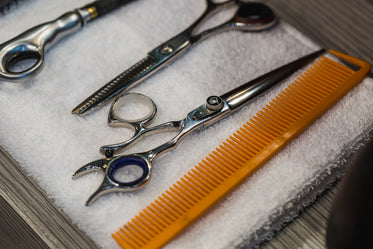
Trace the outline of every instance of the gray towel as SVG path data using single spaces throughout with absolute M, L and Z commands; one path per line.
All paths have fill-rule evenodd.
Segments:
M 71 110 L 94 91 L 145 56 L 147 52 L 187 27 L 204 10 L 204 1 L 143 0 L 133 3 L 89 24 L 82 30 L 61 41 L 47 52 L 45 69 L 32 81 L 20 84 L 0 82 L 0 140 L 2 145 L 72 219 L 83 230 L 99 245 L 105 248 L 119 248 L 110 235 L 124 224 L 177 180 L 257 112 L 302 72 L 297 73 L 280 85 L 242 109 L 207 129 L 195 132 L 186 137 L 176 149 L 155 160 L 151 182 L 141 191 L 106 195 L 87 208 L 84 203 L 102 181 L 103 175 L 99 173 L 90 174 L 73 181 L 70 177 L 77 168 L 103 156 L 99 154 L 99 146 L 125 140 L 132 132 L 123 128 L 109 128 L 106 123 L 109 105 L 83 118 L 71 115 Z M 299 207 L 304 204 L 304 193 L 314 193 L 313 183 L 331 174 L 337 165 L 333 163 L 346 148 L 362 135 L 372 122 L 373 80 L 366 79 L 330 110 L 236 190 L 169 244 L 166 248 L 229 248 L 249 239 L 259 239 L 279 224 L 275 217 L 292 217 L 291 207 Z M 256 33 L 226 32 L 210 38 L 190 50 L 177 61 L 131 90 L 150 96 L 158 106 L 158 113 L 155 124 L 170 120 L 182 119 L 189 111 L 203 103 L 208 96 L 221 94 L 245 82 L 319 48 L 286 23 L 280 22 L 278 26 L 268 31 Z M 66 11 L 82 6 L 90 1 L 59 0 L 51 2 L 44 0 L 27 1 L 16 10 L 10 12 L 1 18 L 0 43 L 4 42 L 34 25 L 53 19 Z M 130 151 L 144 151 L 167 139 L 170 134 L 146 138 Z M 223 20 L 227 15 L 217 15 L 216 19 Z M 207 25 L 214 25 L 214 20 Z

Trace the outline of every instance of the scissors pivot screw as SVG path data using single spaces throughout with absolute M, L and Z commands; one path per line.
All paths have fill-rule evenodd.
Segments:
M 112 150 L 106 150 L 104 153 L 106 158 L 112 158 L 114 153 L 114 151 Z
M 261 3 L 247 2 L 243 0 L 204 0 L 206 3 L 205 11 L 188 27 L 177 35 L 164 42 L 148 53 L 146 57 L 110 81 L 77 106 L 73 111 L 74 114 L 82 115 L 91 111 L 101 106 L 112 98 L 129 89 L 139 83 L 159 69 L 168 65 L 190 48 L 198 43 L 211 36 L 227 30 L 238 30 L 248 32 L 260 31 L 265 30 L 273 26 L 276 22 L 277 18 L 270 8 Z M 214 14 L 234 6 L 238 7 L 238 9 L 231 19 L 218 25 L 200 30 L 200 27 Z
M 218 96 L 212 96 L 208 97 L 206 105 L 207 109 L 214 111 L 222 108 L 223 107 L 223 103 L 222 99 Z
M 172 53 L 174 49 L 173 48 L 173 47 L 167 44 L 163 45 L 160 52 L 162 53 L 160 54 L 164 54 L 164 55 Z
M 288 76 L 296 71 L 313 59 L 322 54 L 325 50 L 320 50 L 294 61 L 246 83 L 220 96 L 212 96 L 208 97 L 205 103 L 188 113 L 184 119 L 177 121 L 171 121 L 154 126 L 149 127 L 146 125 L 155 115 L 157 109 L 153 101 L 149 98 L 141 94 L 128 93 L 117 98 L 113 103 L 110 109 L 108 117 L 109 123 L 116 123 L 131 126 L 135 129 L 135 133 L 133 137 L 126 141 L 116 144 L 102 146 L 101 149 L 105 151 L 109 151 L 105 158 L 94 161 L 83 166 L 72 175 L 74 179 L 84 174 L 94 171 L 104 171 L 105 177 L 100 187 L 91 196 L 85 205 L 89 205 L 98 197 L 110 192 L 121 191 L 127 192 L 136 190 L 144 186 L 149 180 L 151 176 L 153 158 L 175 147 L 184 136 L 196 129 L 201 129 L 225 117 L 230 113 L 248 103 L 253 99 L 284 80 Z M 173 130 L 178 132 L 175 136 L 168 141 L 150 150 L 143 152 L 117 156 L 112 156 L 114 152 L 124 148 L 135 142 L 147 133 L 154 133 Z M 121 106 L 126 102 L 122 101 L 125 97 L 137 97 L 153 106 L 153 111 L 144 119 L 136 119 L 129 121 L 119 117 L 115 112 L 117 104 Z M 121 181 L 116 179 L 117 171 L 124 168 L 130 172 L 131 180 L 127 181 Z M 138 168 L 142 171 L 141 176 L 138 176 Z M 132 171 L 133 167 L 137 169 Z

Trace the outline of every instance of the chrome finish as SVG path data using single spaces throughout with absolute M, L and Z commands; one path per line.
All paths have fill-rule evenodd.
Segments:
M 23 80 L 29 79 L 34 74 L 40 72 L 44 63 L 44 58 L 45 50 L 62 38 L 78 30 L 83 25 L 82 20 L 88 21 L 89 17 L 85 15 L 83 17 L 76 11 L 69 12 L 50 22 L 45 23 L 28 30 L 20 35 L 0 45 L 0 77 L 8 81 Z M 23 60 L 26 59 L 36 59 L 36 62 L 29 68 L 20 72 L 15 72 L 11 70 L 12 64 Z
M 153 159 L 176 146 L 183 137 L 192 131 L 200 127 L 203 127 L 221 118 L 230 111 L 229 106 L 225 103 L 218 109 L 214 111 L 207 108 L 206 104 L 200 106 L 189 113 L 184 120 L 167 122 L 163 124 L 149 128 L 144 125 L 155 115 L 153 112 L 142 120 L 134 121 L 129 121 L 117 117 L 115 110 L 119 97 L 114 102 L 109 113 L 109 122 L 119 125 L 129 125 L 135 127 L 135 135 L 130 139 L 120 144 L 108 145 L 100 148 L 109 157 L 91 162 L 83 166 L 73 174 L 73 179 L 85 174 L 95 171 L 101 171 L 105 173 L 105 177 L 100 187 L 90 196 L 85 205 L 89 205 L 95 200 L 106 193 L 119 191 L 124 192 L 134 191 L 144 186 L 150 179 Z M 147 133 L 152 132 L 163 132 L 171 129 L 178 131 L 177 135 L 165 143 L 157 147 L 145 152 L 119 156 L 112 156 L 115 151 L 125 148 Z M 146 173 L 137 179 L 136 183 L 132 184 L 121 182 L 115 179 L 112 172 L 118 169 L 115 163 L 128 158 L 135 158 L 144 162 Z M 136 95 L 146 99 L 145 95 L 136 94 Z M 134 94 L 126 94 L 122 97 L 128 97 Z M 125 164 L 118 167 L 123 167 L 128 166 Z
M 173 48 L 172 46 L 168 45 L 164 45 L 161 50 L 161 54 L 166 55 L 172 53 L 174 49 Z
M 89 8 L 81 8 L 76 10 L 79 14 L 81 17 L 83 24 L 84 25 L 88 23 L 90 21 L 97 17 L 97 14 L 95 13 L 91 13 Z
M 282 80 L 287 77 L 297 69 L 303 66 L 317 57 L 321 55 L 325 52 L 325 48 L 305 56 L 300 58 L 290 63 L 280 67 L 249 82 L 240 86 L 221 96 L 222 99 L 224 99 L 232 110 L 236 109 L 240 107 L 248 102 L 254 98 L 262 94 L 266 91 L 272 87 L 278 82 Z
M 259 31 L 267 29 L 273 26 L 276 22 L 276 18 L 267 20 L 263 20 L 254 24 L 241 22 L 236 17 L 237 13 L 232 19 L 222 24 L 210 29 L 204 31 L 198 34 L 195 33 L 201 25 L 210 17 L 214 14 L 227 8 L 234 6 L 244 6 L 245 3 L 237 0 L 230 0 L 219 3 L 207 0 L 207 6 L 203 14 L 191 25 L 186 29 L 174 37 L 163 43 L 148 53 L 148 56 L 109 82 L 73 109 L 72 114 L 84 115 L 104 104 L 112 98 L 118 95 L 122 92 L 130 89 L 160 69 L 168 65 L 184 53 L 192 46 L 212 35 L 228 30 L 255 31 Z M 128 77 L 128 70 L 137 72 Z M 143 63 L 144 60 L 153 62 L 151 63 Z
M 99 188 L 89 197 L 85 204 L 88 206 L 98 198 L 101 196 L 111 192 L 128 192 L 136 190 L 140 188 L 146 184 L 149 180 L 151 175 L 151 166 L 150 162 L 148 158 L 145 154 L 133 154 L 138 158 L 143 159 L 148 168 L 147 174 L 143 177 L 142 177 L 138 183 L 131 185 L 117 181 L 112 175 L 108 173 L 113 164 L 124 157 L 121 156 L 108 159 L 103 159 L 95 161 L 83 166 L 79 170 L 74 173 L 73 178 L 74 179 L 91 172 L 97 171 L 101 171 L 105 173 L 105 177 Z
M 140 94 L 126 94 L 116 99 L 111 106 L 108 119 L 109 125 L 120 125 L 133 127 L 135 131 L 133 137 L 123 143 L 103 146 L 101 150 L 106 156 L 106 158 L 94 161 L 85 165 L 76 171 L 73 175 L 74 179 L 84 174 L 94 171 L 104 171 L 105 177 L 101 185 L 91 196 L 85 204 L 90 205 L 93 201 L 104 194 L 111 192 L 122 191 L 127 192 L 136 190 L 144 186 L 150 179 L 152 167 L 152 161 L 159 155 L 175 147 L 183 137 L 198 128 L 203 128 L 223 118 L 228 115 L 233 111 L 242 106 L 265 91 L 281 82 L 283 79 L 302 67 L 315 58 L 324 53 L 324 50 L 320 50 L 285 65 L 240 86 L 220 96 L 210 96 L 205 103 L 188 113 L 184 120 L 167 122 L 153 127 L 146 127 L 156 115 L 156 105 L 147 97 Z M 171 129 L 179 131 L 173 138 L 157 147 L 145 152 L 118 156 L 113 156 L 114 152 L 123 149 L 137 141 L 139 138 L 148 133 L 152 133 L 163 132 Z M 119 117 L 117 111 L 119 103 L 119 99 L 129 98 L 136 97 L 145 102 L 149 106 L 151 111 L 141 119 L 135 119 L 130 121 Z M 142 175 L 132 182 L 122 182 L 115 179 L 114 172 L 123 167 L 129 166 L 134 164 L 140 167 L 143 171 Z
M 214 111 L 219 109 L 223 106 L 223 102 L 221 98 L 217 96 L 211 96 L 207 99 L 206 103 L 207 109 L 210 110 Z
M 160 46 L 150 52 L 147 57 L 144 58 L 102 87 L 98 90 L 71 111 L 74 114 L 83 115 L 98 108 L 114 97 L 115 97 L 124 91 L 127 91 L 168 64 L 172 62 L 172 60 L 178 57 L 185 47 L 189 45 L 188 39 L 184 37 L 180 36 L 172 40 L 167 45 L 175 48 L 169 54 L 164 54 L 163 47 Z

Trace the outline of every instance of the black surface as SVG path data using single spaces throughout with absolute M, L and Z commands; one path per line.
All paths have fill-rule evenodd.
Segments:
M 253 3 L 246 3 L 240 6 L 240 7 L 236 15 L 236 20 L 243 23 L 255 24 L 256 23 L 265 23 L 270 22 L 275 18 L 275 14 L 273 12 L 267 5 L 259 3 L 251 2 Z
M 342 249 L 365 248 L 371 243 L 371 234 L 373 230 L 373 183 L 372 179 L 373 175 L 373 141 L 371 141 L 364 149 L 354 161 L 344 177 L 341 183 L 334 202 L 328 222 L 326 241 L 328 249 Z
M 83 8 L 87 8 L 94 7 L 97 9 L 98 15 L 99 16 L 103 15 L 126 4 L 136 0 L 99 0 L 94 2 L 93 2 L 83 7 Z

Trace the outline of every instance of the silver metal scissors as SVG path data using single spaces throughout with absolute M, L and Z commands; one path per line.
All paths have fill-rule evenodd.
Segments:
M 89 163 L 77 170 L 73 175 L 73 179 L 90 172 L 95 171 L 101 171 L 105 173 L 104 179 L 101 185 L 90 197 L 85 204 L 90 205 L 96 198 L 110 192 L 119 191 L 134 191 L 144 186 L 150 179 L 152 167 L 152 161 L 160 154 L 167 151 L 176 146 L 181 139 L 195 129 L 205 127 L 221 119 L 249 102 L 249 101 L 263 93 L 306 64 L 323 53 L 324 49 L 310 54 L 274 70 L 242 85 L 220 96 L 212 96 L 208 97 L 206 103 L 189 112 L 183 120 L 167 122 L 153 127 L 148 126 L 153 119 L 156 113 L 156 107 L 152 100 L 145 96 L 140 94 L 127 93 L 117 98 L 111 106 L 108 118 L 109 125 L 116 125 L 133 127 L 135 131 L 134 136 L 125 142 L 101 147 L 101 150 L 107 157 Z M 125 148 L 146 134 L 160 132 L 169 131 L 170 129 L 178 131 L 177 135 L 170 140 L 157 147 L 145 152 L 126 155 L 113 156 L 115 152 Z M 116 111 L 126 98 L 139 98 L 151 107 L 148 115 L 142 119 L 128 121 L 119 117 Z M 119 169 L 130 166 L 141 169 L 141 175 L 130 181 L 119 181 L 114 174 Z
M 78 9 L 66 13 L 54 20 L 36 26 L 26 31 L 14 38 L 0 45 L 0 78 L 10 81 L 22 81 L 29 79 L 41 71 L 45 61 L 44 57 L 46 49 L 51 46 L 64 37 L 78 30 L 87 23 L 133 0 L 97 0 Z
M 147 56 L 125 71 L 106 84 L 73 109 L 72 114 L 83 115 L 99 107 L 122 92 L 128 90 L 158 70 L 166 66 L 185 52 L 189 48 L 206 38 L 220 32 L 227 30 L 256 31 L 261 31 L 272 27 L 276 21 L 275 15 L 269 7 L 261 3 L 251 2 L 245 3 L 239 0 L 228 0 L 218 3 L 216 3 L 211 0 L 206 0 L 207 6 L 203 14 L 190 26 L 179 34 L 149 52 Z M 232 19 L 215 27 L 196 34 L 200 26 L 213 14 L 233 6 L 239 7 Z

